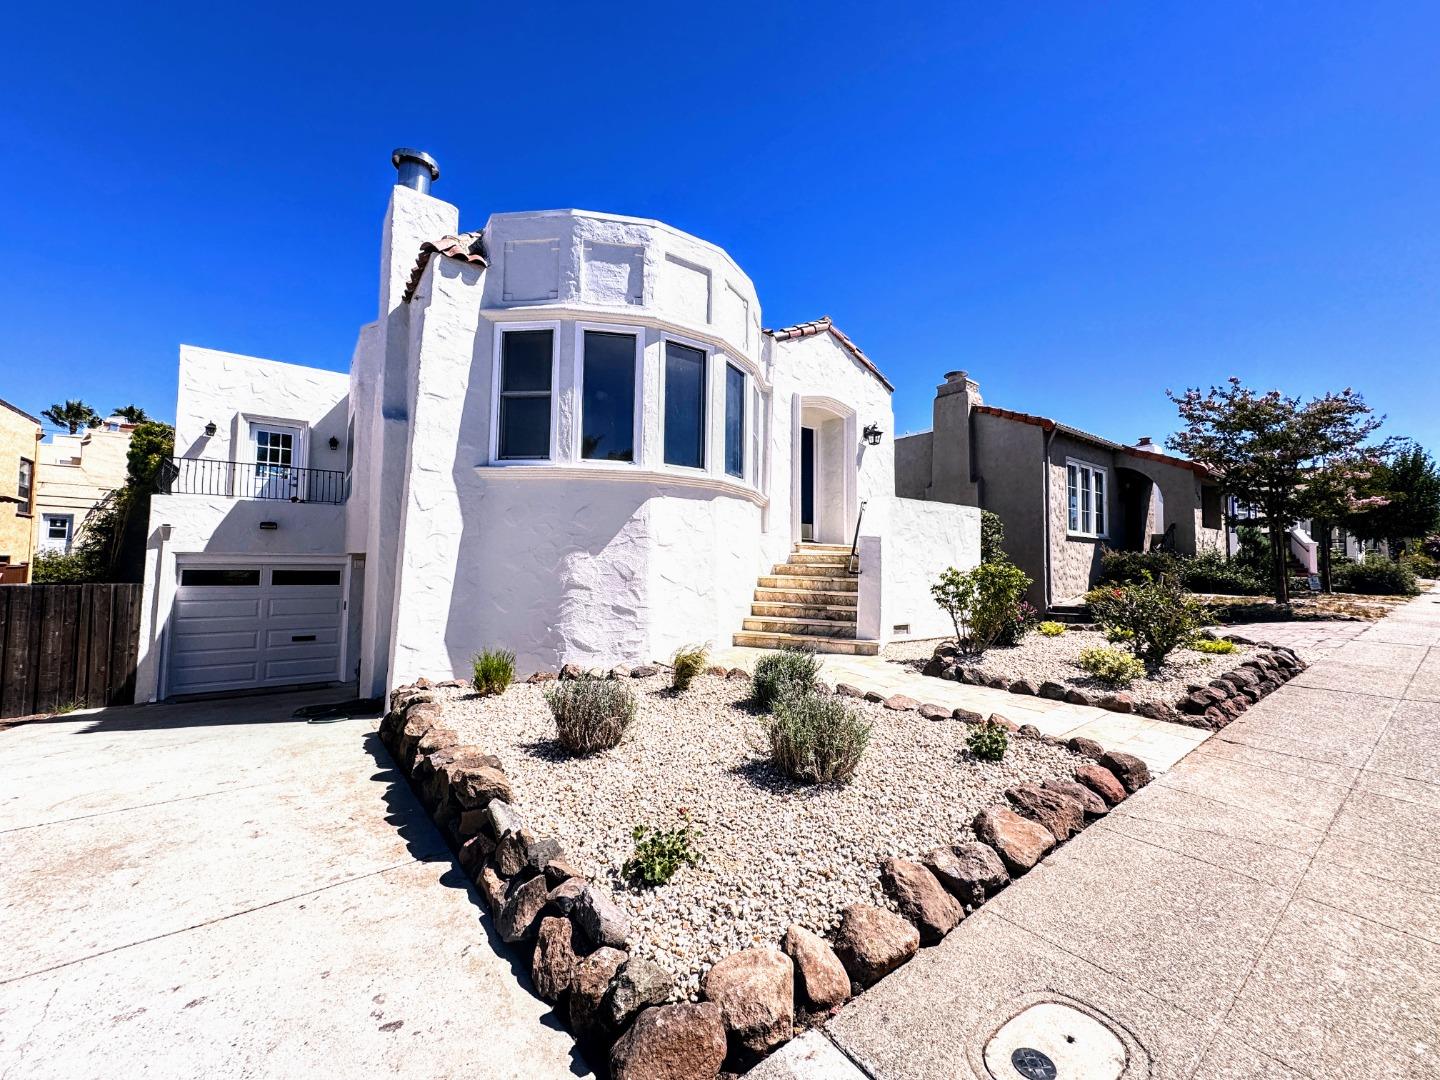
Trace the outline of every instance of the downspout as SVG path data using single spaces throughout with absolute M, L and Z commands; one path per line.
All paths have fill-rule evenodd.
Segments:
M 1051 562 L 1051 489 L 1049 467 L 1049 461 L 1052 443 L 1057 429 L 1053 426 L 1047 431 L 1042 451 L 1043 526 L 1042 530 L 1043 544 L 1042 554 L 1043 576 L 1043 598 L 1045 611 L 1048 616 L 1052 601 Z

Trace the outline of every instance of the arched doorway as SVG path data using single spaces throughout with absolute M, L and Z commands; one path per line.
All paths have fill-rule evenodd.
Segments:
M 792 487 L 792 535 L 794 539 L 829 544 L 849 544 L 857 511 L 858 439 L 855 410 L 834 398 L 797 396 L 794 400 L 792 459 L 795 463 Z
M 1153 535 L 1163 532 L 1163 510 L 1158 489 L 1151 479 L 1138 471 L 1123 467 L 1116 467 L 1118 511 L 1118 528 L 1112 532 L 1112 545 L 1121 550 L 1146 551 Z

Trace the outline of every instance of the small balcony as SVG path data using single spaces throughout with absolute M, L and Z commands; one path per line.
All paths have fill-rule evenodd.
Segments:
M 165 495 L 200 495 L 244 499 L 337 505 L 345 503 L 348 492 L 348 477 L 341 471 L 201 458 L 171 457 L 163 463 L 157 475 L 156 492 Z

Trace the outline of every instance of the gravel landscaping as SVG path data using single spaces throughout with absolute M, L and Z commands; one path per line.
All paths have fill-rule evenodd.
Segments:
M 1107 641 L 1101 632 L 1071 629 L 1054 638 L 1031 631 L 1018 646 L 990 648 L 981 658 L 963 658 L 964 665 L 1011 679 L 1027 679 L 1034 683 L 1053 681 L 1072 688 L 1105 694 L 1117 689 L 1082 671 L 1075 662 L 1083 649 L 1098 646 L 1124 649 Z M 1222 655 L 1206 654 L 1183 648 L 1173 651 L 1161 671 L 1135 681 L 1124 689 L 1136 703 L 1172 704 L 1185 695 L 1190 685 L 1203 685 L 1238 666 L 1256 651 L 1248 646 L 1237 646 L 1234 652 Z M 884 648 L 885 659 L 921 671 L 937 646 L 948 638 L 890 644 Z
M 874 724 L 868 751 L 850 785 L 816 788 L 791 782 L 769 767 L 757 746 L 758 718 L 748 709 L 749 682 L 702 674 L 684 695 L 674 696 L 662 675 L 627 681 L 638 701 L 636 717 L 619 747 L 586 758 L 572 758 L 555 743 L 555 727 L 540 685 L 516 685 L 499 697 L 483 698 L 461 689 L 443 689 L 446 721 L 465 742 L 477 744 L 501 758 L 526 823 L 538 834 L 557 838 L 576 867 L 608 890 L 630 916 L 632 955 L 653 959 L 677 979 L 677 996 L 698 999 L 702 975 L 719 959 L 750 945 L 774 946 L 793 922 L 823 934 L 837 926 L 844 906 L 861 900 L 895 910 L 879 879 L 880 862 L 890 856 L 913 858 L 938 846 L 974 839 L 972 823 L 980 809 L 1005 800 L 1004 790 L 1020 782 L 1069 777 L 1084 758 L 1038 740 L 1014 736 L 1002 763 L 979 762 L 965 749 L 966 724 L 852 702 Z M 642 890 L 627 886 L 618 872 L 634 848 L 630 830 L 637 824 L 671 827 L 684 807 L 701 833 L 699 866 L 684 867 L 668 885 Z

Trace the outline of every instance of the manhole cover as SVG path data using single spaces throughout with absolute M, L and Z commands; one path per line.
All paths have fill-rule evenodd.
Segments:
M 1044 1002 L 1028 1007 L 1003 1025 L 985 1047 L 984 1062 L 994 1080 L 1119 1080 L 1125 1069 L 1127 1057 L 1124 1043 L 1109 1027 L 1088 1013 L 1058 1002 Z
M 1054 1062 L 1044 1053 L 1029 1047 L 1021 1047 L 1011 1053 L 1011 1062 L 1017 1072 L 1027 1080 L 1057 1080 L 1057 1071 Z

